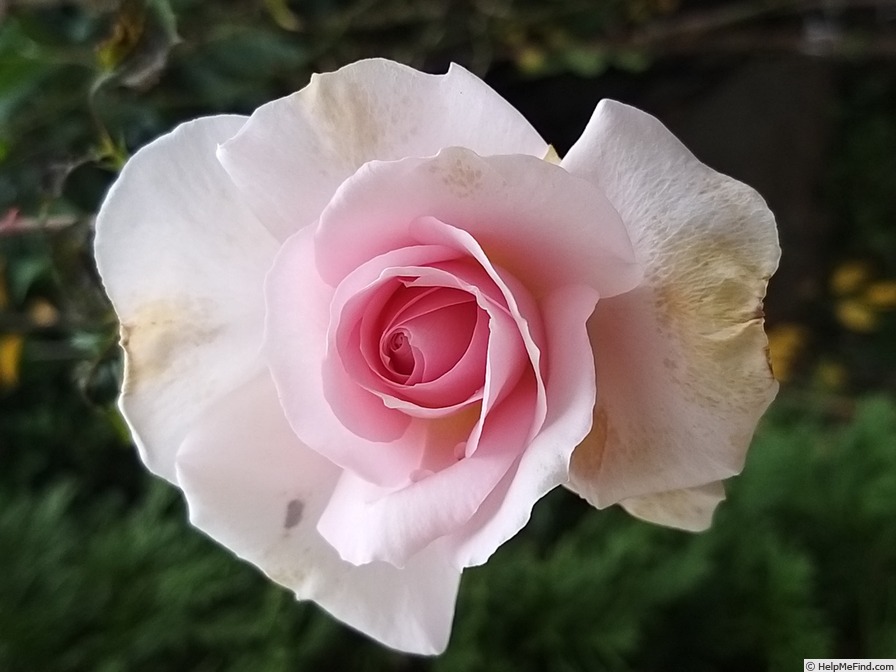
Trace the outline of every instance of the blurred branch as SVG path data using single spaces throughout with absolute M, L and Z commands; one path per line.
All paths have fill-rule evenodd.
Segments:
M 763 53 L 775 52 L 792 53 L 816 57 L 848 58 L 853 57 L 882 57 L 887 58 L 896 56 L 896 35 L 890 36 L 855 32 L 839 35 L 826 35 L 818 36 L 808 35 L 804 32 L 760 30 L 745 31 L 704 39 L 697 48 L 686 44 L 667 45 L 665 52 L 683 54 L 698 52 L 743 53 Z
M 30 231 L 43 231 L 63 229 L 73 225 L 78 221 L 78 217 L 71 215 L 57 215 L 38 217 L 21 216 L 16 208 L 10 208 L 0 219 L 0 237 L 14 235 Z
M 846 28 L 843 23 L 844 13 L 862 10 L 875 11 L 882 21 L 888 12 L 896 16 L 896 0 L 853 0 L 847 1 L 815 0 L 796 0 L 791 2 L 773 3 L 746 2 L 725 6 L 680 13 L 662 21 L 654 21 L 622 38 L 599 42 L 597 46 L 612 48 L 660 50 L 665 53 L 684 54 L 712 52 L 741 53 L 780 51 L 816 56 L 896 56 L 896 35 L 881 34 L 868 29 Z M 802 26 L 795 28 L 745 28 L 761 19 L 802 18 Z

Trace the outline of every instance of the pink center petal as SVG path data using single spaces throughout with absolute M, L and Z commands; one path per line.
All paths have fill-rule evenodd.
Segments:
M 398 336 L 405 334 L 406 338 L 401 339 L 404 348 L 418 355 L 417 366 L 408 379 L 407 384 L 425 383 L 437 380 L 453 368 L 468 351 L 477 321 L 478 310 L 473 295 L 467 294 L 467 300 L 463 303 L 445 307 L 405 321 L 394 333 Z M 438 294 L 453 293 L 457 290 L 440 290 Z
M 335 351 L 346 370 L 359 386 L 380 397 L 386 406 L 419 417 L 442 417 L 481 399 L 486 380 L 491 321 L 494 312 L 505 310 L 481 292 L 479 288 L 441 268 L 438 262 L 428 267 L 392 267 L 381 271 L 377 279 L 346 302 L 334 319 L 337 323 L 334 336 Z
M 477 323 L 477 309 L 474 296 L 467 292 L 451 288 L 433 287 L 423 289 L 405 286 L 396 290 L 378 317 L 371 320 L 378 325 L 386 323 L 380 334 L 379 348 L 381 373 L 386 381 L 409 386 L 436 380 L 455 367 L 468 349 Z M 371 344 L 362 342 L 362 348 L 369 352 Z M 373 335 L 368 327 L 365 335 L 369 340 Z M 380 368 L 368 359 L 375 369 Z M 371 318 L 369 312 L 364 318 Z
M 383 337 L 381 344 L 381 352 L 383 364 L 397 382 L 405 383 L 411 376 L 417 366 L 417 359 L 410 343 L 410 339 L 407 329 L 399 327 Z

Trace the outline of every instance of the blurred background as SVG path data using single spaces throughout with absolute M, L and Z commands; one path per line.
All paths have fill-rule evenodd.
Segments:
M 896 658 L 896 5 L 893 0 L 254 0 L 8 0 L 0 3 L 0 672 L 381 670 L 686 672 L 799 670 L 804 657 Z M 385 56 L 437 73 L 455 60 L 482 76 L 525 114 L 562 155 L 579 135 L 598 99 L 612 96 L 658 115 L 705 162 L 758 188 L 778 216 L 784 257 L 769 290 L 767 309 L 772 361 L 783 390 L 757 434 L 744 474 L 733 481 L 711 531 L 697 535 L 655 528 L 613 510 L 598 513 L 561 488 L 540 503 L 529 526 L 482 567 L 465 573 L 449 651 L 431 661 L 386 651 L 275 586 L 190 527 L 179 494 L 144 472 L 114 407 L 121 371 L 115 319 L 99 285 L 91 255 L 92 215 L 128 154 L 182 120 L 219 111 L 250 113 L 257 105 L 305 86 L 310 75 L 368 56 Z

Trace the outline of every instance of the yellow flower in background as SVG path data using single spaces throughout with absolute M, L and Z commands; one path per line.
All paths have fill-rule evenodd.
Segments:
M 787 382 L 792 378 L 800 357 L 806 346 L 809 336 L 808 329 L 801 325 L 793 323 L 785 323 L 768 329 L 769 349 L 769 357 L 775 377 L 782 382 Z
M 864 295 L 865 301 L 871 306 L 879 310 L 891 310 L 896 309 L 896 280 L 886 280 L 872 283 L 866 288 Z
M 8 389 L 18 385 L 21 357 L 24 341 L 20 334 L 0 334 L 0 390 Z M 5 260 L 0 259 L 0 312 L 8 307 L 8 295 L 5 272 Z
M 825 390 L 834 391 L 841 389 L 847 382 L 849 378 L 847 370 L 845 366 L 838 362 L 830 360 L 823 360 L 818 364 L 814 373 L 814 380 L 816 385 Z
M 835 305 L 835 314 L 839 323 L 846 328 L 851 331 L 859 333 L 871 333 L 878 327 L 878 316 L 875 310 L 860 299 L 849 298 L 839 301 Z
M 866 334 L 873 332 L 879 327 L 880 312 L 896 309 L 896 280 L 891 279 L 881 280 L 872 280 L 873 274 L 870 264 L 865 261 L 851 260 L 843 263 L 834 270 L 830 280 L 830 288 L 835 297 L 834 312 L 839 323 L 849 331 Z
M 21 358 L 24 342 L 22 335 L 4 335 L 0 336 L 0 389 L 9 389 L 18 386 Z
M 871 272 L 867 262 L 855 260 L 850 260 L 839 265 L 834 271 L 830 280 L 830 288 L 834 295 L 841 296 L 854 294 L 861 290 L 868 282 L 871 276 Z

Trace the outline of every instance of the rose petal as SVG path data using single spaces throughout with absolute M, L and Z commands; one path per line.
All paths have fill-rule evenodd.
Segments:
M 413 234 L 438 245 L 451 246 L 464 251 L 478 263 L 478 267 L 464 267 L 456 263 L 446 262 L 441 265 L 450 268 L 457 277 L 465 279 L 473 291 L 493 286 L 500 292 L 507 314 L 502 311 L 490 311 L 490 331 L 486 375 L 481 414 L 483 419 L 511 388 L 517 380 L 523 364 L 530 364 L 535 377 L 536 401 L 530 424 L 530 438 L 540 428 L 546 413 L 545 391 L 542 376 L 544 367 L 543 348 L 545 342 L 541 314 L 528 290 L 515 278 L 493 264 L 474 238 L 470 234 L 431 217 L 424 217 L 412 222 L 410 229 Z M 465 453 L 468 457 L 476 451 L 482 424 L 481 420 L 474 429 L 466 443 Z
M 408 384 L 433 382 L 441 378 L 458 364 L 470 345 L 480 311 L 472 295 L 452 289 L 441 289 L 429 295 L 428 300 L 415 302 L 417 309 L 397 315 L 384 337 L 388 338 L 388 332 L 399 332 L 406 335 L 407 347 L 418 354 L 418 365 L 411 370 Z M 455 293 L 466 295 L 467 299 L 464 303 L 454 297 Z M 439 302 L 439 305 L 431 306 L 430 302 Z M 446 299 L 446 294 L 453 298 Z
M 595 402 L 595 383 L 590 342 L 584 325 L 594 309 L 596 294 L 592 288 L 569 286 L 544 297 L 541 309 L 547 331 L 549 374 L 545 380 L 548 402 L 547 415 L 540 431 L 528 445 L 519 460 L 485 501 L 470 522 L 451 536 L 448 541 L 456 566 L 467 567 L 485 563 L 498 547 L 517 533 L 528 521 L 534 504 L 549 491 L 567 479 L 569 461 L 573 450 L 588 433 L 591 427 L 591 411 Z
M 715 482 L 702 486 L 659 493 L 640 497 L 622 500 L 620 504 L 629 514 L 649 522 L 694 532 L 704 531 L 710 527 L 715 509 L 725 497 L 724 485 L 720 482 Z
M 456 372 L 462 379 L 458 383 L 468 382 L 465 395 L 459 390 L 449 400 L 436 389 L 443 383 L 451 386 L 451 380 L 419 383 L 407 387 L 402 381 L 392 381 L 381 361 L 380 334 L 372 335 L 374 327 L 381 331 L 390 325 L 378 325 L 379 315 L 387 322 L 395 316 L 389 312 L 395 284 L 408 284 L 410 291 L 449 287 L 462 290 L 455 296 L 465 296 L 476 290 L 458 282 L 450 274 L 434 268 L 459 256 L 461 252 L 444 246 L 417 245 L 398 249 L 372 259 L 357 268 L 339 284 L 331 302 L 329 348 L 324 363 L 325 376 L 330 380 L 328 399 L 337 417 L 359 434 L 364 434 L 365 426 L 356 426 L 357 411 L 352 405 L 365 398 L 347 396 L 341 391 L 350 386 L 360 386 L 377 397 L 390 408 L 399 408 L 418 417 L 441 415 L 453 405 L 475 401 L 476 391 L 482 387 L 482 365 L 478 371 L 467 368 Z M 478 373 L 478 380 L 467 379 Z M 403 264 L 422 264 L 409 266 Z
M 402 567 L 427 546 L 467 523 L 506 473 L 524 447 L 535 400 L 534 383 L 521 382 L 510 396 L 486 417 L 476 453 L 403 488 L 390 490 L 373 485 L 348 472 L 344 473 L 318 525 L 321 535 L 333 545 L 344 560 L 359 565 L 380 560 Z
M 485 398 L 485 413 L 507 393 L 516 382 L 530 360 L 519 323 L 508 308 L 501 290 L 481 267 L 462 262 L 443 262 L 428 268 L 397 267 L 388 270 L 388 276 L 416 277 L 411 287 L 436 287 L 458 289 L 474 297 L 480 312 L 488 315 L 488 321 L 477 320 L 471 341 L 472 351 L 465 353 L 462 361 L 439 379 L 415 384 L 405 388 L 399 385 L 389 385 L 388 390 L 393 394 L 379 394 L 387 405 L 419 417 L 431 417 L 442 416 L 463 404 Z M 356 334 L 352 342 L 346 343 L 346 359 L 354 358 L 354 380 L 370 389 L 378 388 L 377 379 L 368 369 L 362 367 L 357 353 L 362 350 Z M 334 399 L 333 404 L 341 403 Z
M 375 311 L 385 307 L 389 300 L 381 300 L 375 291 L 377 283 L 390 278 L 417 278 L 411 286 L 453 287 L 471 293 L 490 317 L 484 386 L 464 400 L 458 401 L 460 395 L 447 395 L 446 387 L 454 387 L 455 375 L 461 378 L 473 373 L 463 366 L 451 372 L 443 380 L 416 384 L 402 399 L 397 388 L 394 396 L 382 392 L 379 379 L 368 365 L 370 354 L 365 354 L 360 330 L 354 329 L 341 337 L 338 330 L 325 365 L 325 372 L 334 382 L 327 397 L 337 417 L 350 426 L 358 415 L 353 406 L 359 400 L 339 392 L 354 383 L 376 392 L 387 406 L 417 417 L 431 418 L 444 416 L 484 397 L 483 416 L 512 388 L 528 362 L 539 372 L 540 354 L 534 338 L 541 332 L 537 310 L 525 291 L 519 288 L 512 292 L 496 269 L 482 267 L 489 264 L 481 250 L 469 236 L 430 218 L 411 224 L 423 239 L 431 238 L 439 244 L 402 248 L 386 253 L 363 264 L 340 283 L 332 302 L 332 314 L 344 316 L 346 312 L 359 314 L 363 305 Z M 543 388 L 539 377 L 537 410 L 533 418 L 533 426 L 538 426 L 543 418 Z M 392 266 L 403 259 L 422 261 L 427 255 L 433 259 L 429 267 Z M 478 424 L 466 442 L 468 454 L 473 452 L 478 444 L 479 428 Z M 468 259 L 451 259 L 452 254 L 444 252 L 453 248 L 453 255 L 466 252 Z M 342 357 L 332 356 L 335 349 Z
M 368 163 L 344 182 L 322 214 L 316 235 L 318 269 L 324 279 L 334 286 L 353 269 L 370 258 L 404 246 L 429 242 L 416 239 L 408 227 L 420 218 L 431 218 L 466 232 L 481 246 L 488 258 L 522 280 L 534 296 L 568 284 L 586 284 L 596 288 L 603 298 L 631 290 L 643 279 L 640 267 L 634 261 L 629 236 L 616 211 L 599 190 L 555 165 L 527 155 L 479 157 L 467 148 L 446 148 L 433 158 Z
M 177 455 L 178 479 L 185 492 L 192 523 L 265 572 L 270 578 L 294 591 L 299 599 L 312 599 L 337 618 L 392 647 L 413 653 L 436 654 L 447 646 L 460 572 L 450 566 L 438 546 L 414 556 L 403 570 L 382 562 L 357 567 L 341 560 L 331 546 L 314 529 L 339 476 L 339 469 L 297 440 L 280 411 L 275 389 L 269 376 L 262 374 L 215 404 L 202 414 Z
M 449 414 L 461 407 L 480 400 L 488 379 L 486 354 L 491 331 L 500 334 L 503 323 L 498 320 L 507 313 L 476 288 L 468 285 L 447 273 L 435 269 L 398 267 L 389 270 L 389 275 L 407 276 L 412 275 L 418 277 L 410 288 L 433 287 L 459 289 L 473 298 L 476 314 L 473 329 L 466 331 L 465 343 L 446 347 L 437 340 L 429 344 L 417 339 L 415 348 L 421 348 L 414 357 L 425 367 L 426 350 L 435 351 L 433 358 L 438 359 L 441 351 L 462 351 L 453 366 L 435 379 L 418 381 L 411 377 L 405 382 L 384 381 L 366 363 L 367 357 L 362 357 L 364 347 L 357 329 L 341 344 L 342 360 L 352 371 L 351 377 L 358 384 L 378 395 L 389 408 L 397 408 L 416 417 L 434 418 Z M 350 415 L 351 410 L 334 397 L 331 402 Z
M 424 446 L 420 422 L 398 411 L 386 408 L 380 399 L 356 384 L 339 367 L 325 366 L 331 306 L 335 304 L 333 289 L 322 282 L 315 269 L 313 232 L 310 228 L 299 232 L 285 243 L 278 254 L 266 282 L 267 315 L 264 349 L 286 418 L 301 441 L 342 467 L 353 471 L 369 481 L 383 485 L 398 485 L 405 482 L 408 474 L 419 466 Z M 355 413 L 353 417 L 335 413 L 329 398 L 337 398 Z M 327 386 L 334 392 L 328 395 Z
M 482 419 L 510 391 L 528 364 L 536 374 L 536 405 L 530 424 L 530 433 L 534 435 L 544 418 L 545 410 L 544 387 L 541 379 L 542 359 L 539 343 L 544 342 L 539 312 L 528 292 L 514 279 L 493 266 L 482 250 L 469 234 L 431 218 L 424 217 L 411 223 L 410 229 L 420 240 L 431 240 L 435 244 L 419 247 L 423 249 L 448 249 L 452 247 L 469 255 L 469 259 L 441 261 L 432 264 L 432 268 L 392 267 L 387 275 L 420 277 L 420 283 L 455 287 L 474 294 L 478 303 L 489 315 L 489 335 L 484 386 L 481 398 L 484 402 L 480 411 Z M 381 395 L 386 405 L 418 417 L 443 416 L 464 404 L 481 399 L 477 393 L 466 401 L 439 407 L 432 411 L 411 401 L 403 403 L 401 399 Z M 328 397 L 341 418 L 348 423 L 353 414 L 352 399 L 334 393 Z M 347 280 L 366 275 L 399 253 L 389 252 L 361 266 Z M 419 384 L 420 403 L 437 400 L 438 383 L 433 385 Z M 467 456 L 476 451 L 482 425 L 481 421 L 474 428 L 464 444 Z M 352 288 L 364 282 L 350 283 L 343 281 L 333 302 L 334 310 L 339 311 L 344 287 Z M 357 374 L 352 379 L 365 383 L 357 373 L 362 371 L 357 360 L 351 367 Z M 356 345 L 343 352 L 361 351 L 360 346 Z M 371 389 L 375 382 L 368 382 L 367 389 Z M 347 381 L 336 389 L 347 386 Z M 336 367 L 327 367 L 337 373 Z
M 380 274 L 381 285 L 368 285 L 370 292 L 355 294 L 341 309 L 342 317 L 330 355 L 341 362 L 329 362 L 333 366 L 342 365 L 355 383 L 377 394 L 389 408 L 399 408 L 418 417 L 437 417 L 459 404 L 470 403 L 481 397 L 485 373 L 485 354 L 488 337 L 488 321 L 480 303 L 489 308 L 487 299 L 449 274 L 436 268 L 399 266 L 388 268 Z M 383 338 L 391 338 L 397 328 L 405 334 L 405 348 L 414 350 L 406 355 L 415 359 L 414 370 L 407 376 L 390 373 L 381 352 Z M 428 335 L 413 325 L 438 315 L 443 319 L 451 317 L 455 309 L 463 309 L 458 318 L 472 317 L 472 326 L 461 324 L 459 331 L 444 323 L 438 331 L 430 324 Z M 394 296 L 419 299 L 397 315 L 391 315 Z M 384 302 L 378 296 L 400 280 L 406 283 Z M 363 316 L 353 324 L 346 314 L 360 311 L 356 304 L 368 308 Z M 451 301 L 451 305 L 435 311 L 427 311 L 438 301 Z M 342 406 L 339 399 L 331 399 L 334 406 Z M 351 414 L 350 407 L 343 407 L 344 413 Z M 386 325 L 376 324 L 381 318 L 386 321 Z
M 433 156 L 446 146 L 465 146 L 482 155 L 520 153 L 543 157 L 549 148 L 523 116 L 481 80 L 454 63 L 446 75 L 429 75 L 390 61 L 376 59 L 357 62 L 332 73 L 313 75 L 309 85 L 295 94 L 260 107 L 251 117 L 243 132 L 220 148 L 219 157 L 261 220 L 281 240 L 315 221 L 340 184 L 368 160 L 390 161 L 409 156 Z
M 756 423 L 778 390 L 768 365 L 761 306 L 767 282 L 780 258 L 774 219 L 758 193 L 702 164 L 653 117 L 618 103 L 602 101 L 582 137 L 561 164 L 572 173 L 586 177 L 606 193 L 627 224 L 638 258 L 645 266 L 645 283 L 639 290 L 601 301 L 589 325 L 595 352 L 598 392 L 594 429 L 572 457 L 570 486 L 599 508 L 637 496 L 698 486 L 739 473 Z
M 154 473 L 174 481 L 174 454 L 197 414 L 263 366 L 257 356 L 262 340 L 264 319 L 263 280 L 276 251 L 276 242 L 239 201 L 239 194 L 215 158 L 215 147 L 242 128 L 244 117 L 222 116 L 199 119 L 181 126 L 138 151 L 126 165 L 97 215 L 96 252 L 98 269 L 121 322 L 126 371 L 120 405 L 145 463 Z

